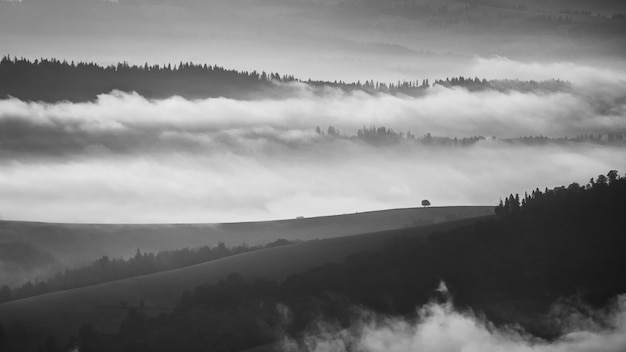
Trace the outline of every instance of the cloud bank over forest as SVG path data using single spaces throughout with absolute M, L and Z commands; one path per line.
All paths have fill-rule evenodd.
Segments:
M 460 87 L 450 88 L 436 85 L 420 97 L 395 96 L 384 94 L 372 95 L 358 91 L 347 93 L 337 89 L 313 89 L 304 84 L 285 84 L 292 93 L 283 98 L 250 100 L 245 101 L 226 98 L 191 100 L 176 97 L 160 100 L 148 100 L 136 94 L 116 92 L 99 96 L 95 102 L 81 103 L 64 102 L 52 104 L 6 99 L 0 101 L 0 123 L 3 127 L 2 146 L 5 152 L 44 154 L 82 153 L 90 148 L 128 153 L 159 149 L 174 150 L 194 145 L 199 148 L 221 144 L 227 149 L 255 139 L 272 139 L 275 143 L 309 144 L 319 140 L 312 132 L 318 125 L 324 128 L 331 125 L 348 135 L 353 135 L 364 126 L 385 126 L 399 132 L 409 131 L 419 136 L 429 133 L 440 136 L 465 137 L 479 135 L 506 138 L 534 135 L 555 137 L 574 136 L 581 134 L 626 134 L 626 77 L 595 74 L 594 69 L 582 67 L 578 71 L 588 72 L 587 76 L 579 75 L 577 83 L 567 89 L 555 91 L 469 91 Z M 536 76 L 554 68 L 513 65 L 502 58 L 492 73 L 514 71 L 523 76 Z
M 56 160 L 4 160 L 0 168 L 0 193 L 4 218 L 27 220 L 95 222 L 205 222 L 254 220 L 348 213 L 359 211 L 418 206 L 423 198 L 429 199 L 433 205 L 477 205 L 496 204 L 499 197 L 509 193 L 577 181 L 583 183 L 593 174 L 614 168 L 622 170 L 624 148 L 588 145 L 562 146 L 477 145 L 469 147 L 449 148 L 397 146 L 382 148 L 338 140 L 323 148 L 302 151 L 283 147 L 267 152 L 267 141 L 258 141 L 259 150 L 243 154 L 232 151 L 151 155 L 84 157 Z
M 575 62 L 560 61 L 545 63 L 534 61 L 527 62 L 515 60 L 506 57 L 498 56 L 493 57 L 475 57 L 469 73 L 470 77 L 476 76 L 489 79 L 505 79 L 513 77 L 522 80 L 542 80 L 559 79 L 569 81 L 581 85 L 585 85 L 591 88 L 597 89 L 607 85 L 612 89 L 618 89 L 626 83 L 626 71 L 615 68 L 600 67 L 573 63 Z
M 460 88 L 434 87 L 418 98 L 325 90 L 322 94 L 299 84 L 297 92 L 283 99 L 236 100 L 226 99 L 187 100 L 177 97 L 151 101 L 135 94 L 116 92 L 100 96 L 96 102 L 47 104 L 10 99 L 0 100 L 0 213 L 7 219 L 75 222 L 207 222 L 257 220 L 346 213 L 387 208 L 418 206 L 422 199 L 430 199 L 433 205 L 493 205 L 505 194 L 576 182 L 585 183 L 590 177 L 610 169 L 624 170 L 624 147 L 576 143 L 523 146 L 488 139 L 470 146 L 430 146 L 409 140 L 378 146 L 359 139 L 316 134 L 316 125 L 325 130 L 330 124 L 351 137 L 363 126 L 383 126 L 416 135 L 467 137 L 476 135 L 506 137 L 534 135 L 563 136 L 592 133 L 626 134 L 626 91 L 620 81 L 604 82 L 612 94 L 595 94 L 584 81 L 567 90 L 555 92 L 500 92 L 492 90 L 473 92 Z

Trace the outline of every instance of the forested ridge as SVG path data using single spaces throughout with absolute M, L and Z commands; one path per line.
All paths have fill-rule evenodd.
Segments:
M 259 280 L 251 282 L 235 273 L 212 285 L 204 285 L 183 293 L 177 308 L 173 312 L 153 317 L 145 316 L 140 309 L 130 308 L 118 334 L 104 334 L 87 322 L 65 346 L 80 346 L 80 351 L 198 351 L 209 346 L 215 351 L 234 351 L 275 341 L 284 333 L 297 338 L 318 320 L 333 321 L 344 327 L 350 325 L 357 307 L 397 316 L 413 316 L 415 308 L 431 300 L 440 281 L 446 282 L 458 308 L 470 307 L 498 324 L 518 324 L 534 334 L 548 339 L 558 334 L 558 327 L 547 316 L 551 305 L 560 298 L 575 297 L 594 306 L 603 306 L 617 295 L 626 292 L 624 245 L 626 241 L 623 230 L 626 226 L 626 178 L 613 171 L 591 180 L 587 185 L 574 184 L 541 191 L 536 189 L 523 197 L 510 194 L 498 209 L 498 215 L 447 232 L 433 233 L 425 237 L 411 236 L 412 228 L 394 231 L 384 249 L 350 255 L 343 263 L 329 264 L 292 276 L 280 283 Z M 59 343 L 49 339 L 46 351 L 55 351 Z
M 58 102 L 62 101 L 81 102 L 94 101 L 98 95 L 110 93 L 115 90 L 126 92 L 135 92 L 148 99 L 159 99 L 177 96 L 193 99 L 220 97 L 247 99 L 288 96 L 290 92 L 288 88 L 280 83 L 299 82 L 313 88 L 332 87 L 348 92 L 357 90 L 372 94 L 382 93 L 418 96 L 431 86 L 461 87 L 471 90 L 481 90 L 558 91 L 569 89 L 569 83 L 557 80 L 544 81 L 490 80 L 475 78 L 456 77 L 429 83 L 428 79 L 391 82 L 378 82 L 367 80 L 357 82 L 306 80 L 275 72 L 241 71 L 230 69 L 215 65 L 199 64 L 188 62 L 161 65 L 157 64 L 131 65 L 126 62 L 106 66 L 91 62 L 78 62 L 43 58 L 33 60 L 6 55 L 0 61 L 0 100 L 10 96 L 26 101 Z

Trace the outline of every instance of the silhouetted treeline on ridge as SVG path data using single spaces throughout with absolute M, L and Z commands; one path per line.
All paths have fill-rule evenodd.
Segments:
M 109 259 L 107 255 L 95 261 L 90 265 L 74 269 L 68 269 L 63 272 L 59 272 L 45 280 L 33 282 L 29 281 L 21 286 L 12 288 L 4 284 L 0 289 L 0 303 L 47 293 L 81 287 L 111 281 L 129 278 L 153 273 L 185 267 L 251 251 L 294 243 L 283 239 L 279 239 L 263 246 L 256 246 L 240 245 L 229 248 L 221 241 L 214 247 L 206 246 L 195 248 L 185 248 L 177 250 L 162 251 L 158 253 L 141 253 L 138 248 L 134 257 L 127 259 Z
M 459 77 L 448 78 L 445 80 L 436 80 L 433 85 L 439 85 L 450 88 L 451 87 L 462 87 L 472 91 L 488 90 L 489 89 L 499 91 L 516 91 L 523 92 L 544 91 L 549 92 L 564 91 L 571 88 L 571 83 L 566 81 L 555 79 L 544 81 L 536 81 L 532 80 L 528 81 L 507 79 L 501 80 L 490 80 L 475 78 L 466 78 L 461 76 Z
M 176 65 L 148 65 L 130 65 L 126 63 L 104 66 L 91 62 L 71 62 L 45 58 L 32 60 L 7 56 L 0 61 L 0 100 L 10 96 L 26 101 L 58 102 L 63 101 L 79 102 L 94 101 L 98 95 L 110 93 L 115 90 L 126 92 L 136 92 L 145 98 L 156 99 L 180 96 L 190 99 L 221 97 L 241 99 L 288 96 L 289 89 L 280 83 L 300 82 L 314 88 L 332 87 L 347 91 L 362 91 L 370 94 L 383 93 L 416 96 L 422 95 L 431 85 L 427 79 L 392 83 L 377 82 L 370 80 L 353 82 L 301 80 L 289 75 L 252 71 L 238 71 L 214 65 L 181 62 Z M 439 80 L 434 83 L 448 87 L 458 86 L 473 90 L 493 89 L 498 90 L 561 90 L 568 87 L 568 83 L 556 80 L 543 82 L 504 80 L 483 80 L 460 77 L 451 79 Z
M 230 70 L 216 65 L 198 64 L 181 62 L 177 65 L 130 65 L 126 63 L 104 66 L 91 62 L 70 62 L 53 59 L 37 59 L 33 61 L 27 59 L 4 56 L 0 62 L 0 98 L 12 96 L 23 100 L 53 102 L 66 100 L 74 102 L 94 101 L 98 95 L 109 93 L 114 90 L 137 93 L 147 98 L 165 98 L 177 95 L 192 99 L 216 97 L 243 98 L 253 98 L 273 95 L 271 90 L 280 90 L 275 83 L 301 82 L 314 87 L 333 87 L 348 91 L 361 90 L 369 92 L 412 93 L 428 87 L 428 82 L 401 82 L 389 84 L 371 81 L 351 83 L 340 81 L 302 81 L 291 75 L 282 75 L 273 73 Z
M 394 129 L 383 126 L 364 126 L 358 129 L 356 135 L 351 135 L 345 134 L 336 127 L 329 125 L 325 133 L 318 125 L 315 130 L 317 134 L 329 136 L 328 137 L 354 139 L 361 140 L 372 145 L 388 145 L 398 143 L 402 141 L 409 141 L 421 143 L 425 145 L 450 146 L 468 146 L 487 139 L 482 136 L 475 136 L 458 138 L 433 136 L 430 132 L 420 137 L 418 137 L 410 131 L 402 132 L 395 131 Z
M 262 281 L 249 282 L 236 273 L 213 285 L 204 285 L 183 293 L 178 306 L 173 312 L 150 318 L 139 309 L 131 308 L 118 333 L 109 335 L 96 330 L 87 322 L 65 346 L 80 347 L 80 351 L 194 351 L 210 346 L 213 351 L 234 351 L 278 341 L 286 334 L 297 339 L 320 319 L 335 322 L 340 327 L 348 327 L 354 320 L 354 307 L 360 307 L 380 313 L 412 317 L 416 307 L 431 300 L 441 279 L 450 287 L 456 307 L 472 307 L 497 324 L 518 324 L 534 334 L 549 339 L 557 336 L 560 330 L 547 316 L 551 304 L 560 298 L 576 296 L 593 305 L 604 305 L 617 295 L 626 292 L 626 258 L 623 254 L 626 242 L 623 230 L 626 226 L 626 178 L 611 170 L 607 176 L 601 175 L 583 187 L 577 184 L 534 193 L 518 203 L 519 196 L 508 196 L 509 207 L 495 216 L 445 232 L 438 232 L 425 236 L 410 236 L 415 229 L 403 229 L 392 232 L 387 247 L 349 256 L 344 263 L 328 264 L 290 277 L 282 283 Z
M 600 191 L 606 191 L 611 187 L 615 188 L 620 182 L 624 183 L 616 170 L 612 170 L 606 175 L 599 175 L 596 179 L 590 178 L 588 185 L 582 186 L 577 183 L 572 183 L 567 187 L 563 186 L 552 189 L 545 188 L 544 193 L 538 188 L 529 193 L 527 191 L 521 201 L 519 194 L 511 194 L 503 200 L 501 199 L 499 204 L 495 209 L 495 214 L 505 214 L 515 212 L 522 210 L 533 211 L 542 207 L 541 205 L 554 203 L 553 199 L 557 199 L 564 200 L 570 198 L 574 201 L 585 202 L 593 202 L 598 196 Z M 562 205 L 565 207 L 572 207 L 574 202 L 568 202 Z
M 623 145 L 626 141 L 626 135 L 616 133 L 602 134 L 584 134 L 571 137 L 566 136 L 554 138 L 541 135 L 537 136 L 524 136 L 516 138 L 499 138 L 495 136 L 488 137 L 482 136 L 459 137 L 441 136 L 432 135 L 430 132 L 418 137 L 410 130 L 405 132 L 397 131 L 390 127 L 373 125 L 368 127 L 364 126 L 358 129 L 356 135 L 352 135 L 345 133 L 330 124 L 325 131 L 318 126 L 315 128 L 316 134 L 325 135 L 330 137 L 354 139 L 361 140 L 373 145 L 388 145 L 405 141 L 409 141 L 419 143 L 424 145 L 445 146 L 470 146 L 482 141 L 498 141 L 511 144 L 536 145 L 543 145 L 551 143 L 558 144 L 581 143 L 589 143 L 605 145 Z
M 176 95 L 192 98 L 218 97 L 222 96 L 237 97 L 246 97 L 249 93 L 258 92 L 271 86 L 271 80 L 290 81 L 295 79 L 291 76 L 278 77 L 277 73 L 253 72 L 230 70 L 217 66 L 199 65 L 182 62 L 178 65 L 147 65 L 140 66 L 121 63 L 115 65 L 103 66 L 93 63 L 60 61 L 56 59 L 43 59 L 33 60 L 12 58 L 5 56 L 0 63 L 0 97 L 9 95 L 24 100 L 53 102 L 66 100 L 74 102 L 94 101 L 98 95 L 109 93 L 114 90 L 129 92 L 133 91 L 147 98 L 165 98 Z

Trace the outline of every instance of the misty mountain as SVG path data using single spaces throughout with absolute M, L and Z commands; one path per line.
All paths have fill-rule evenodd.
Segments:
M 412 229 L 397 230 L 382 248 L 351 255 L 344 262 L 325 265 L 290 277 L 283 282 L 249 281 L 234 273 L 215 284 L 205 285 L 183 293 L 178 306 L 173 312 L 150 318 L 139 308 L 130 309 L 117 334 L 103 334 L 86 323 L 70 343 L 90 351 L 193 350 L 209 345 L 218 350 L 238 350 L 279 341 L 286 335 L 306 345 L 305 337 L 319 320 L 334 321 L 339 328 L 347 329 L 358 320 L 354 310 L 365 309 L 385 315 L 412 317 L 416 306 L 428 303 L 443 279 L 457 306 L 481 312 L 497 326 L 518 324 L 543 341 L 558 339 L 564 326 L 553 308 L 558 299 L 576 297 L 595 307 L 605 306 L 617 295 L 625 292 L 623 268 L 626 264 L 622 251 L 625 240 L 621 230 L 626 224 L 622 215 L 626 209 L 626 179 L 611 171 L 608 176 L 601 175 L 584 186 L 573 184 L 543 191 L 537 189 L 523 197 L 511 195 L 495 219 L 483 219 L 455 229 L 423 236 L 406 236 Z

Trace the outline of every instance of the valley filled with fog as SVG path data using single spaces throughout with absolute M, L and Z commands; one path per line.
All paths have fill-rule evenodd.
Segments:
M 571 64 L 531 65 L 494 58 L 489 65 L 527 79 L 540 81 L 554 74 L 570 83 L 553 89 L 509 90 L 479 89 L 433 84 L 416 96 L 312 86 L 304 82 L 273 82 L 282 96 L 261 93 L 253 99 L 218 98 L 190 99 L 176 96 L 163 99 L 147 99 L 136 93 L 113 91 L 89 102 L 26 102 L 13 97 L 0 101 L 1 146 L 0 159 L 0 196 L 7 201 L 0 212 L 6 219 L 63 222 L 147 223 L 178 222 L 224 222 L 262 220 L 349 213 L 380 209 L 418 206 L 423 198 L 435 205 L 492 205 L 507 193 L 529 191 L 573 181 L 586 183 L 590 171 L 623 167 L 626 144 L 626 77 L 622 72 Z

